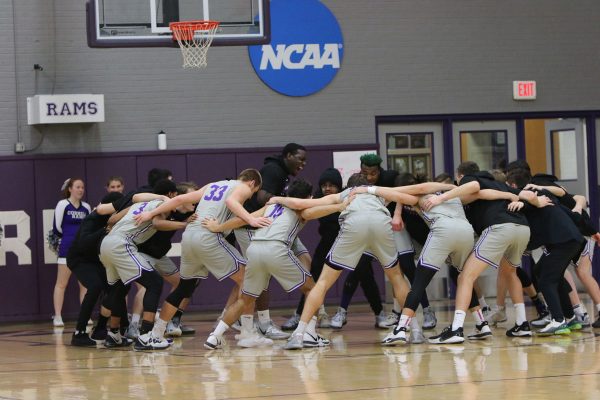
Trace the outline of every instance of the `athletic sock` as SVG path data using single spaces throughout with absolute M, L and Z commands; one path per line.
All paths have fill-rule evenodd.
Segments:
M 398 327 L 408 328 L 412 318 L 406 315 L 402 314 L 398 323 Z
M 596 304 L 595 306 L 598 313 L 600 314 L 600 304 Z
M 481 310 L 482 309 L 479 309 L 473 312 L 472 313 L 472 314 L 475 320 L 477 325 L 478 325 L 482 324 L 485 320 L 485 319 Z M 463 320 L 464 322 L 464 319 Z
M 525 303 L 518 303 L 514 304 L 516 324 L 520 326 L 522 324 L 526 321 Z
M 326 313 L 324 305 L 323 304 L 319 307 L 318 314 L 321 315 Z
M 139 324 L 139 322 L 141 318 L 140 319 L 140 314 L 132 314 L 131 321 L 132 324 L 137 323 Z
M 577 316 L 582 317 L 584 316 L 587 311 L 582 303 L 573 306 L 573 311 Z
M 464 311 L 460 310 L 456 310 L 454 314 L 454 318 L 452 324 L 452 330 L 454 331 L 458 329 L 463 327 L 466 314 Z
M 271 319 L 269 310 L 265 310 L 261 311 L 257 311 L 259 322 L 261 325 L 262 326 L 270 324 Z
M 546 310 L 546 305 L 543 301 L 541 297 L 536 292 L 536 295 L 532 297 L 531 296 L 532 303 L 533 301 L 535 308 L 536 306 L 536 311 L 540 314 L 544 313 Z
M 162 340 L 164 337 L 165 329 L 166 331 L 167 322 L 159 318 L 155 321 L 152 331 L 153 335 L 153 336 Z
M 302 334 L 302 336 L 305 332 L 307 327 L 307 323 L 303 322 L 304 321 L 299 321 L 298 325 L 296 329 L 293 334 Z
M 489 308 L 489 305 L 486 303 L 485 296 L 481 296 L 478 300 L 479 303 L 482 308 Z
M 140 335 L 142 335 L 151 331 L 153 328 L 154 323 L 149 321 L 143 320 L 142 320 L 140 328 Z
M 249 315 L 241 315 L 240 322 L 241 320 L 241 332 L 244 333 L 250 333 L 254 327 L 253 315 L 251 314 Z
M 317 317 L 315 316 L 313 316 L 309 322 L 306 327 L 306 332 L 314 336 L 316 336 L 316 329 Z
M 107 323 L 110 317 L 105 317 L 100 314 L 98 317 L 97 323 L 96 325 L 96 329 L 105 329 L 107 325 Z
M 225 323 L 221 319 L 217 325 L 217 326 L 213 332 L 214 335 L 220 338 L 224 335 L 224 334 L 229 328 L 229 326 Z
M 402 308 L 399 303 L 396 299 L 394 299 L 393 310 L 396 314 L 400 315 L 402 311 Z

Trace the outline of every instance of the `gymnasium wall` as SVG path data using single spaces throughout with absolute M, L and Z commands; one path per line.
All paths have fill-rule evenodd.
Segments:
M 60 187 L 66 178 L 77 176 L 83 178 L 86 184 L 86 201 L 95 206 L 106 193 L 104 186 L 108 177 L 112 175 L 119 175 L 124 178 L 127 191 L 147 183 L 147 170 L 157 167 L 170 169 L 176 181 L 194 181 L 201 185 L 228 177 L 235 178 L 238 172 L 246 168 L 261 168 L 264 157 L 280 152 L 279 148 L 259 148 L 246 151 L 191 151 L 185 152 L 169 151 L 161 154 L 142 152 L 133 153 L 62 155 L 0 159 L 0 185 L 8 195 L 2 196 L 0 212 L 0 226 L 5 230 L 0 247 L 0 304 L 11 305 L 0 309 L 0 322 L 5 320 L 46 318 L 52 314 L 52 293 L 56 277 L 56 257 L 48 250 L 45 240 L 46 234 L 52 226 L 52 213 L 60 197 Z M 216 310 L 221 308 L 225 302 L 231 286 L 229 282 L 217 283 L 212 277 L 202 283 L 192 299 L 191 310 Z M 322 171 L 333 164 L 332 148 L 324 146 L 308 147 L 308 164 L 299 176 L 316 184 Z M 272 306 L 296 306 L 300 293 L 286 294 L 278 284 L 272 284 Z M 74 316 L 78 309 L 78 289 L 73 276 L 65 298 L 64 316 Z M 319 238 L 317 231 L 318 223 L 308 223 L 301 233 L 300 237 L 312 254 Z M 338 304 L 343 280 L 329 293 L 330 305 Z M 383 272 L 379 269 L 376 276 L 383 288 Z M 179 246 L 175 243 L 172 255 L 179 255 Z M 357 291 L 357 301 L 364 301 L 364 297 Z M 358 150 L 352 146 L 346 146 L 345 150 Z M 169 288 L 166 284 L 163 297 L 168 293 Z M 177 235 L 174 242 L 179 243 L 181 235 Z
M 0 55 L 0 155 L 12 155 L 19 128 L 28 149 L 38 144 L 44 134 L 44 142 L 34 153 L 65 153 L 155 150 L 157 131 L 166 130 L 170 149 L 242 148 L 258 146 L 278 146 L 293 140 L 309 144 L 374 143 L 374 117 L 380 115 L 595 109 L 600 102 L 599 84 L 600 55 L 594 48 L 600 33 L 600 2 L 583 0 L 574 4 L 560 0 L 455 1 L 435 0 L 422 1 L 388 0 L 369 2 L 354 0 L 323 0 L 339 20 L 345 40 L 344 58 L 340 72 L 330 85 L 312 97 L 292 98 L 275 93 L 261 82 L 251 67 L 246 47 L 211 48 L 208 68 L 202 71 L 183 71 L 178 49 L 90 49 L 86 44 L 84 0 L 43 1 L 21 0 L 0 3 Z M 31 127 L 26 124 L 26 96 L 51 93 L 105 93 L 106 123 Z M 512 101 L 512 80 L 537 80 L 538 100 L 531 102 Z M 44 71 L 34 72 L 34 63 L 42 64 Z

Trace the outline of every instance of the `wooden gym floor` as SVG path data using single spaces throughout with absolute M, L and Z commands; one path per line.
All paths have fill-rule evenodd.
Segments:
M 196 336 L 177 339 L 170 350 L 159 352 L 136 352 L 129 349 L 116 350 L 76 348 L 69 345 L 73 327 L 71 321 L 64 330 L 54 331 L 49 323 L 4 325 L 0 327 L 0 399 L 227 399 L 437 399 L 600 399 L 600 341 L 590 329 L 564 337 L 510 339 L 503 334 L 508 325 L 495 328 L 493 340 L 445 346 L 424 344 L 401 347 L 382 348 L 378 343 L 386 331 L 374 329 L 374 317 L 364 305 L 350 308 L 348 324 L 340 331 L 322 330 L 332 341 L 331 348 L 283 351 L 279 341 L 274 348 L 238 349 L 231 333 L 226 350 L 208 351 L 201 347 L 217 315 L 195 314 L 186 316 L 186 323 L 198 329 Z M 435 302 L 438 319 L 437 332 L 448 324 L 452 315 L 447 309 L 450 302 Z M 279 323 L 284 322 L 283 311 L 276 311 L 274 319 Z M 466 332 L 471 331 L 473 323 L 469 315 L 466 325 Z M 533 309 L 528 309 L 528 316 L 533 316 Z

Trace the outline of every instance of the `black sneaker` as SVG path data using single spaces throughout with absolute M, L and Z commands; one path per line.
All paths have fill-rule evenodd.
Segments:
M 189 326 L 183 324 L 181 320 L 181 317 L 173 317 L 172 320 L 175 325 L 178 325 L 181 330 L 181 334 L 182 336 L 195 335 L 196 331 L 195 329 Z
M 592 325 L 593 328 L 600 328 L 600 315 L 598 315 L 598 317 L 594 323 Z
M 543 327 L 547 325 L 552 319 L 552 318 L 549 311 L 545 313 L 539 314 L 537 318 L 531 321 L 531 325 L 535 327 Z
M 76 331 L 73 335 L 71 340 L 71 344 L 72 346 L 83 347 L 96 347 L 96 342 L 89 337 L 87 333 L 83 332 L 78 332 Z
M 473 340 L 484 340 L 492 336 L 492 334 L 491 330 L 487 321 L 484 321 L 480 324 L 475 326 L 475 330 L 470 334 L 468 335 L 468 339 Z
M 130 346 L 133 342 L 132 340 L 126 337 L 122 337 L 119 332 L 115 333 L 109 331 L 104 342 L 104 346 L 108 348 L 121 347 L 125 347 Z
M 456 330 L 452 330 L 451 326 L 444 328 L 440 335 L 433 336 L 428 339 L 428 342 L 432 344 L 448 344 L 463 343 L 464 339 L 463 328 L 461 327 Z
M 506 335 L 509 337 L 528 337 L 532 336 L 532 332 L 529 324 L 528 321 L 525 321 L 520 325 L 515 324 L 512 328 L 506 331 Z
M 96 327 L 92 333 L 91 335 L 91 339 L 97 341 L 103 341 L 106 339 L 107 335 L 107 331 L 106 327 Z

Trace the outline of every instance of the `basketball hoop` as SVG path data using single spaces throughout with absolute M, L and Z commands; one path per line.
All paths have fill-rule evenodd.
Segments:
M 204 68 L 207 64 L 206 56 L 208 49 L 211 45 L 219 23 L 215 21 L 192 21 L 172 22 L 168 25 L 173 34 L 173 40 L 177 40 L 182 52 L 183 60 L 183 68 Z

